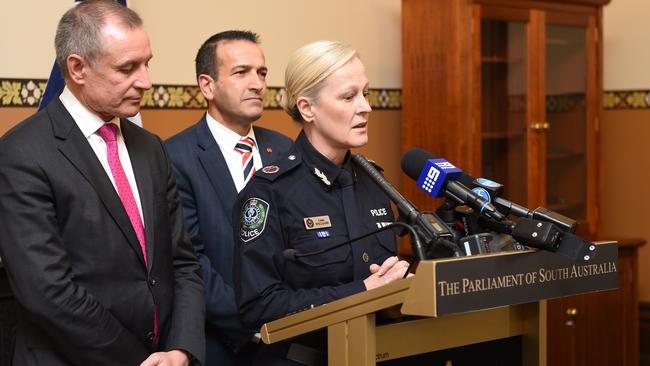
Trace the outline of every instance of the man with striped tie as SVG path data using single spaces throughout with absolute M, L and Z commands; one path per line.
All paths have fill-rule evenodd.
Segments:
M 201 262 L 206 291 L 206 365 L 247 365 L 256 346 L 252 341 L 256 330 L 245 329 L 239 320 L 235 298 L 232 268 L 234 239 L 232 226 L 232 209 L 236 197 L 256 171 L 267 165 L 290 148 L 291 140 L 285 136 L 267 129 L 251 126 L 261 116 L 267 88 L 265 59 L 256 34 L 248 31 L 231 30 L 215 34 L 204 42 L 196 56 L 196 76 L 199 87 L 208 104 L 207 112 L 198 123 L 166 141 L 183 204 L 185 222 L 195 249 Z

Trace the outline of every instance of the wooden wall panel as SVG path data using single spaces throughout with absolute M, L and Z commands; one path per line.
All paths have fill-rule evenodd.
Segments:
M 404 136 L 402 144 L 403 151 L 413 147 L 421 147 L 440 157 L 444 157 L 452 163 L 461 164 L 463 169 L 472 173 L 478 166 L 477 156 L 470 153 L 475 150 L 469 148 L 475 139 L 467 131 L 474 131 L 471 115 L 472 86 L 471 73 L 471 10 L 467 0 L 450 1 L 404 0 L 402 10 L 402 24 L 403 106 L 402 105 Z M 410 198 L 422 209 L 434 209 L 439 205 L 419 191 L 409 178 L 404 177 L 404 194 Z M 449 71 L 444 73 L 431 71 L 440 68 Z M 449 128 L 440 128 L 434 126 L 449 126 Z
M 640 353 L 639 357 L 640 361 L 639 365 L 644 366 L 650 366 L 650 302 L 640 302 L 640 326 Z
M 36 112 L 37 108 L 0 108 L 0 136 L 4 135 L 7 131 L 17 123 L 25 119 Z

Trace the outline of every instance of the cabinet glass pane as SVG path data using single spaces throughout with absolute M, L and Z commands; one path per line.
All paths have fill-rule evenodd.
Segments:
M 581 220 L 586 218 L 586 84 L 586 28 L 546 25 L 546 116 L 550 126 L 547 132 L 547 159 L 546 163 L 547 175 L 546 206 L 551 209 L 574 219 Z
M 481 23 L 481 84 L 482 168 L 482 176 L 505 185 L 504 197 L 514 202 L 527 204 L 527 142 L 526 138 L 527 104 L 527 82 L 526 37 L 527 23 L 483 19 Z

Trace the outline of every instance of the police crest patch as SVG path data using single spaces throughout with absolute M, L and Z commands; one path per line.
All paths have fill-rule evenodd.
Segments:
M 239 235 L 242 242 L 245 243 L 249 242 L 261 235 L 265 228 L 269 206 L 269 203 L 259 198 L 249 198 L 243 206 L 240 218 L 240 231 Z

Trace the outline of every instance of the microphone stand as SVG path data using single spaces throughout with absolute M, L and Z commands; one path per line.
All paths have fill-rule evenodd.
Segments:
M 555 224 L 545 221 L 527 218 L 520 218 L 515 223 L 507 220 L 500 222 L 480 217 L 479 222 L 480 225 L 494 231 L 511 235 L 516 240 L 522 244 L 539 249 L 556 253 L 567 257 L 576 262 L 587 262 L 596 256 L 596 246 L 592 243 L 579 237 L 572 233 L 561 229 Z

